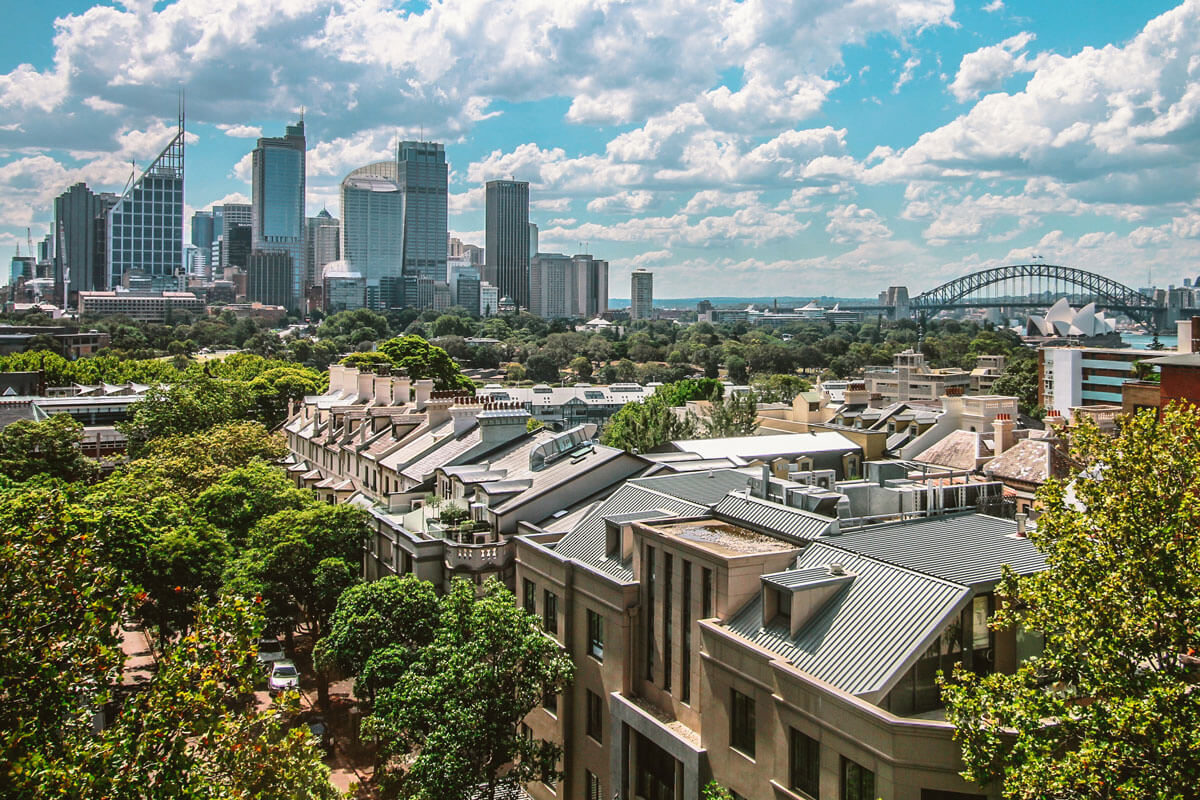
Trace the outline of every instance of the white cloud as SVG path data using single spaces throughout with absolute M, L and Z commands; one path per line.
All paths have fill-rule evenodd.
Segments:
M 916 67 L 920 65 L 921 61 L 919 57 L 914 55 L 909 57 L 905 62 L 899 75 L 892 88 L 892 93 L 897 94 L 904 85 L 912 80 Z
M 261 126 L 252 126 L 241 124 L 218 124 L 217 128 L 221 130 L 226 136 L 236 138 L 257 138 L 262 137 L 263 133 Z
M 884 223 L 879 215 L 872 209 L 859 207 L 854 203 L 832 209 L 828 214 L 829 221 L 825 229 L 832 241 L 839 244 L 854 243 L 861 243 L 872 240 L 889 238 L 893 233 Z
M 988 13 L 997 13 L 1005 8 L 1003 0 L 990 0 L 992 1 L 983 6 L 983 10 Z
M 654 193 L 643 190 L 625 191 L 612 195 L 597 198 L 587 203 L 587 211 L 594 213 L 641 213 L 653 207 L 656 201 Z
M 982 92 L 1000 89 L 1005 79 L 1019 72 L 1031 71 L 1037 67 L 1037 59 L 1030 60 L 1023 49 L 1035 38 L 1033 33 L 1022 32 L 1001 42 L 964 55 L 954 80 L 948 88 L 960 103 L 978 97 Z

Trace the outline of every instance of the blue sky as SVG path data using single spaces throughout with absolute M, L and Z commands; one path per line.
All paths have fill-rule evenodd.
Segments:
M 448 0 L 433 4 L 379 0 L 139 0 L 96 6 L 59 1 L 12 4 L 0 77 L 0 253 L 49 230 L 53 197 L 80 179 L 97 189 L 120 190 L 134 163 L 142 168 L 171 136 L 178 88 L 188 91 L 187 201 L 194 210 L 249 194 L 249 154 L 257 135 L 277 135 L 304 107 L 309 139 L 309 210 L 338 212 L 337 184 L 351 169 L 386 156 L 398 137 L 444 140 L 451 165 L 451 229 L 482 245 L 482 182 L 511 175 L 531 182 L 531 219 L 540 225 L 543 251 L 577 252 L 583 247 L 612 263 L 612 297 L 628 296 L 628 272 L 641 265 L 656 272 L 656 296 L 874 294 L 888 285 L 905 284 L 915 293 L 974 269 L 1043 256 L 1047 261 L 1093 269 L 1133 285 L 1180 283 L 1200 270 L 1200 3 L 895 0 L 743 0 Z

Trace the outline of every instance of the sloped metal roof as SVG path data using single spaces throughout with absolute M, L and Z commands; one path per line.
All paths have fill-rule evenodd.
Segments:
M 801 539 L 815 539 L 828 531 L 834 520 L 803 510 L 739 494 L 728 494 L 715 507 L 712 512 L 721 519 L 739 523 L 758 530 Z
M 783 658 L 804 672 L 856 696 L 878 700 L 969 600 L 972 593 L 966 586 L 837 549 L 818 541 L 808 546 L 798 558 L 796 571 L 811 576 L 815 570 L 827 571 L 828 564 L 840 562 L 851 577 L 791 636 L 788 622 L 779 617 L 764 626 L 762 622 L 762 592 L 758 593 L 727 623 L 727 630 Z
M 1015 521 L 979 514 L 966 514 L 931 518 L 908 522 L 872 526 L 862 531 L 829 539 L 830 545 L 945 579 L 976 587 L 1000 581 L 1002 565 L 1008 565 L 1019 574 L 1031 574 L 1045 569 L 1045 558 L 1028 539 L 1015 537 L 1016 525 Z

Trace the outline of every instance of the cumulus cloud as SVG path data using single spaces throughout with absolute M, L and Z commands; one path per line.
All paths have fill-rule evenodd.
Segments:
M 839 244 L 860 243 L 877 239 L 891 238 L 892 232 L 882 220 L 878 213 L 869 208 L 860 208 L 855 203 L 834 208 L 828 212 L 829 221 L 825 229 L 832 241 Z
M 223 132 L 226 136 L 234 138 L 257 138 L 263 135 L 261 126 L 252 126 L 241 124 L 218 124 L 217 128 Z
M 1035 38 L 1033 33 L 1022 32 L 995 45 L 985 47 L 963 56 L 955 78 L 948 88 L 960 103 L 978 97 L 982 92 L 1000 89 L 1007 78 L 1019 72 L 1034 70 L 1037 60 L 1031 60 L 1023 50 Z

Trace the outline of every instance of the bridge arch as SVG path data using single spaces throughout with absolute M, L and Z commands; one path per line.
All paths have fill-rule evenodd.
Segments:
M 1081 300 L 1092 302 L 1103 308 L 1124 313 L 1144 323 L 1157 327 L 1161 310 L 1153 298 L 1109 278 L 1082 269 L 1041 263 L 1034 263 L 991 268 L 954 279 L 917 296 L 909 302 L 913 314 L 930 313 L 957 308 L 988 306 L 1030 306 L 1043 304 L 1017 301 L 1003 302 L 994 298 L 986 302 L 968 300 L 970 296 L 985 288 L 1005 283 L 1026 288 L 1024 297 L 1034 293 L 1037 286 L 1044 290 L 1062 292 L 1062 287 L 1073 287 L 1081 291 Z

